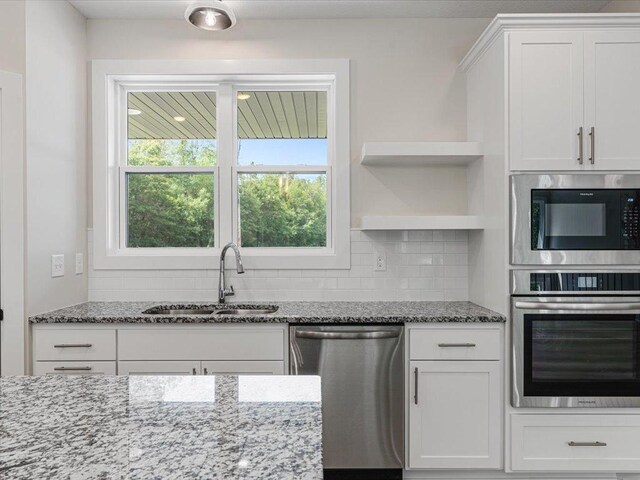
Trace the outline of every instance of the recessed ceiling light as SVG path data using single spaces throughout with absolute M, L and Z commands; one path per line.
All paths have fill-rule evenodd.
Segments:
M 236 24 L 236 17 L 230 8 L 225 5 L 219 0 L 210 0 L 206 1 L 198 1 L 189 5 L 185 12 L 185 18 L 189 23 L 198 28 L 211 31 L 217 31 L 229 29 Z
M 175 116 L 173 117 L 175 121 L 180 122 L 184 122 L 186 120 L 185 117 L 179 116 Z
M 131 116 L 139 115 L 142 113 L 141 111 L 137 109 L 129 108 L 127 111 L 128 115 L 133 115 Z
M 237 99 L 240 100 L 246 100 L 250 98 L 251 96 L 250 94 L 241 92 L 237 94 Z

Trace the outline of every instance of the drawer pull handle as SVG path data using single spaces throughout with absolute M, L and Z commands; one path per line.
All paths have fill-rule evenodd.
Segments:
M 88 348 L 92 347 L 92 344 L 88 343 L 86 344 L 56 344 L 55 343 L 54 348 Z
M 468 348 L 472 347 L 476 347 L 476 343 L 440 343 L 439 342 L 438 347 L 442 348 L 461 347 L 468 347 Z
M 595 442 L 575 442 L 571 441 L 567 444 L 572 447 L 606 447 L 607 443 L 597 441 Z
M 91 371 L 93 367 L 87 366 L 85 367 L 56 367 L 55 366 L 54 371 Z

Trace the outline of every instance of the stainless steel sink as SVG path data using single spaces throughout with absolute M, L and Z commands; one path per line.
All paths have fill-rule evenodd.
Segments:
M 193 305 L 158 305 L 141 312 L 145 314 L 158 315 L 210 315 L 214 314 L 229 315 L 259 315 L 272 314 L 278 310 L 278 306 L 272 305 L 205 305 L 201 306 Z
M 170 308 L 163 306 L 156 306 L 142 312 L 146 314 L 159 315 L 208 315 L 213 314 L 216 310 L 209 308 L 182 308 L 178 307 L 174 308 Z
M 273 314 L 278 310 L 278 306 L 273 306 L 254 308 L 247 308 L 245 305 L 241 308 L 232 308 L 217 310 L 215 313 L 218 315 L 258 315 Z

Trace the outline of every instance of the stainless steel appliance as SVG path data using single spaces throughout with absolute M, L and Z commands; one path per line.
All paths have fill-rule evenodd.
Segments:
M 564 175 L 541 175 L 520 174 L 511 176 L 511 260 L 514 265 L 591 265 L 640 264 L 640 175 L 619 174 L 613 175 L 592 174 Z
M 512 272 L 512 334 L 513 360 L 512 403 L 514 407 L 640 407 L 640 273 L 630 270 L 546 271 L 519 270 Z
M 404 387 L 403 372 L 403 325 L 359 325 L 355 326 L 335 325 L 311 326 L 290 326 L 290 373 L 294 375 L 320 375 L 322 380 L 323 424 L 323 459 L 326 478 L 358 478 L 358 472 L 362 474 L 362 478 L 401 478 L 404 454 L 404 429 L 403 406 Z

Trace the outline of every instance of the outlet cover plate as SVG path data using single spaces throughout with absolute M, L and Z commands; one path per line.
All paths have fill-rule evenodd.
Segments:
M 374 255 L 374 271 L 386 271 L 387 267 L 387 262 L 386 253 L 382 252 L 376 252 Z
M 64 254 L 60 254 L 56 255 L 51 255 L 51 274 L 52 278 L 64 276 L 65 270 L 65 263 Z

